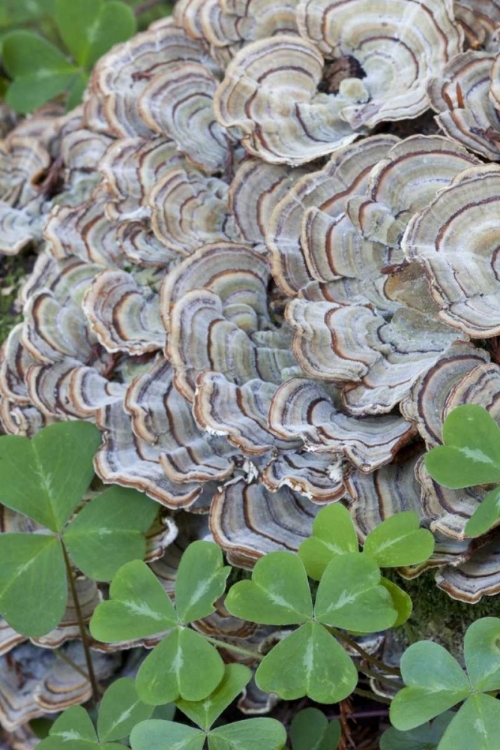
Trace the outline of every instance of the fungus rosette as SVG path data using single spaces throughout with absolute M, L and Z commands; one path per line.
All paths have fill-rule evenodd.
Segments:
M 180 551 L 190 540 L 212 536 L 235 565 L 250 568 L 266 551 L 298 549 L 322 504 L 341 501 L 349 507 L 361 540 L 385 517 L 411 508 L 436 535 L 436 552 L 427 564 L 401 572 L 410 577 L 435 567 L 437 584 L 455 598 L 471 602 L 500 591 L 500 566 L 495 533 L 471 545 L 463 530 L 482 495 L 479 489 L 452 491 L 435 485 L 422 467 L 425 449 L 441 442 L 441 420 L 458 403 L 482 403 L 497 419 L 500 298 L 497 264 L 500 169 L 480 159 L 497 159 L 497 59 L 490 43 L 499 14 L 495 2 L 433 0 L 369 1 L 181 0 L 170 18 L 109 51 L 95 66 L 82 106 L 65 116 L 50 107 L 13 126 L 0 144 L 0 246 L 5 252 L 36 251 L 39 256 L 21 294 L 24 319 L 4 342 L 0 366 L 0 416 L 5 433 L 32 435 L 51 420 L 86 419 L 97 423 L 104 437 L 94 465 L 101 480 L 139 489 L 160 503 L 163 523 L 176 532 L 155 536 L 149 561 L 167 591 L 171 593 Z M 239 631 L 220 606 L 207 628 L 236 639 Z M 43 645 L 75 642 L 71 612 Z M 18 647 L 27 660 L 32 646 L 10 631 L 0 644 L 3 653 Z M 8 727 L 20 727 L 35 711 L 30 704 Z M 85 594 L 90 612 L 101 594 L 90 587 Z M 116 644 L 102 653 L 124 652 L 133 644 Z M 73 702 L 84 701 L 84 692 L 67 688 Z M 266 634 L 258 629 L 251 636 L 256 649 Z M 464 50 L 478 38 L 486 49 Z

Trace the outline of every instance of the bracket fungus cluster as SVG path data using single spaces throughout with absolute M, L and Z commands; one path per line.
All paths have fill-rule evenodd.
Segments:
M 447 490 L 433 483 L 423 465 L 424 451 L 440 442 L 440 423 L 452 407 L 469 402 L 483 404 L 500 423 L 500 370 L 497 338 L 500 334 L 500 166 L 500 114 L 499 63 L 495 43 L 500 27 L 500 5 L 494 0 L 211 0 L 179 0 L 172 16 L 110 51 L 96 64 L 82 106 L 66 115 L 51 106 L 14 125 L 0 143 L 0 249 L 5 253 L 35 250 L 39 257 L 20 295 L 24 318 L 3 345 L 0 366 L 0 420 L 5 433 L 31 436 L 51 420 L 90 419 L 102 430 L 103 441 L 94 464 L 100 479 L 144 491 L 162 505 L 172 533 L 152 541 L 151 566 L 169 592 L 178 560 L 175 545 L 211 534 L 234 565 L 249 568 L 267 551 L 298 548 L 322 503 L 345 502 L 363 539 L 382 518 L 412 508 L 436 537 L 436 552 L 426 565 L 400 571 L 409 578 L 434 567 L 437 585 L 455 599 L 470 602 L 500 592 L 500 537 L 495 531 L 480 539 L 468 540 L 463 529 L 482 496 L 483 490 Z M 54 704 L 46 676 L 26 703 L 14 702 L 0 663 L 0 718 L 14 731 L 35 715 L 84 699 L 83 686 L 66 682 Z M 245 624 L 228 617 L 221 606 L 208 625 L 222 638 L 248 637 Z M 7 629 L 0 637 L 0 652 L 29 660 L 34 646 Z M 44 645 L 53 648 L 75 637 L 71 613 Z M 89 613 L 102 593 L 82 580 Z M 113 648 L 102 654 L 103 673 L 112 668 Z M 45 675 L 64 681 L 53 669 L 49 650 Z M 268 632 L 251 631 L 255 649 Z M 250 696 L 248 711 L 260 701 Z

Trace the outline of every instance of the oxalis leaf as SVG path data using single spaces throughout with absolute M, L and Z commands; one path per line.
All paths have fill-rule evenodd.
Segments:
M 439 750 L 482 750 L 498 750 L 500 733 L 500 704 L 498 700 L 490 696 L 482 694 L 477 694 L 470 696 L 449 724 L 438 746 Z
M 27 31 L 14 31 L 4 37 L 2 50 L 4 67 L 13 81 L 7 90 L 6 99 L 11 106 L 21 113 L 27 113 L 32 111 L 57 95 L 69 88 L 78 74 L 78 69 L 53 45 L 37 35 Z
M 296 714 L 291 723 L 290 732 L 290 737 L 292 745 L 292 750 L 336 750 L 341 738 L 341 726 L 338 720 L 328 721 L 323 712 L 315 708 L 306 708 Z
M 213 602 L 219 598 L 224 592 L 227 578 L 231 570 L 229 566 L 224 567 L 222 553 L 219 547 L 212 542 L 196 541 L 189 545 L 182 556 L 178 569 L 175 586 L 175 597 L 176 609 L 181 621 L 186 623 L 203 618 L 214 612 Z
M 123 750 L 123 745 L 112 743 L 99 743 L 91 720 L 86 711 L 80 705 L 67 710 L 55 721 L 50 730 L 49 737 L 44 740 L 36 747 L 41 750 L 86 750 Z
M 17 632 L 30 637 L 38 637 L 44 635 L 58 625 L 64 613 L 67 601 L 67 585 L 66 572 L 61 543 L 56 537 L 36 534 L 1 534 L 0 542 L 0 613 Z
M 187 701 L 199 701 L 210 695 L 220 683 L 224 675 L 224 664 L 218 652 L 199 634 L 188 628 L 174 628 L 153 650 L 146 658 L 139 669 L 136 680 L 137 693 L 143 702 L 153 705 L 173 702 L 181 698 Z
M 105 643 L 133 640 L 158 634 L 178 624 L 178 617 L 173 605 L 154 573 L 141 561 L 133 561 L 123 566 L 114 577 L 110 587 L 110 599 L 99 604 L 94 612 L 90 622 L 90 631 L 94 638 Z
M 77 421 L 57 423 L 44 428 L 32 439 L 16 436 L 0 436 L 0 501 L 6 506 L 31 518 L 54 532 L 60 532 L 87 489 L 94 474 L 93 457 L 101 442 L 100 432 L 95 426 L 85 422 Z
M 392 627 L 398 627 L 406 622 L 409 618 L 412 612 L 413 604 L 410 596 L 393 582 L 385 578 L 381 578 L 380 582 L 388 591 L 392 599 L 392 606 L 397 611 L 398 616 Z
M 409 647 L 405 652 L 401 660 L 401 671 L 406 687 L 398 692 L 392 702 L 390 710 L 391 723 L 399 730 L 411 730 L 447 710 L 470 695 L 471 689 L 469 681 L 458 663 L 444 647 L 430 641 L 421 641 Z
M 249 668 L 239 664 L 230 664 L 225 666 L 224 675 L 222 680 L 214 691 L 206 698 L 198 702 L 188 701 L 181 699 L 176 700 L 176 706 L 187 716 L 203 730 L 208 731 L 215 721 L 241 692 L 251 679 L 252 673 Z
M 389 517 L 376 527 L 368 534 L 363 547 L 363 551 L 373 557 L 381 568 L 415 565 L 423 562 L 431 556 L 434 549 L 434 538 L 431 532 L 419 527 L 419 519 L 416 513 L 412 511 L 405 511 Z
M 467 631 L 464 644 L 464 654 L 468 677 L 464 673 L 457 661 L 442 647 L 434 643 L 425 641 L 412 645 L 404 654 L 401 661 L 402 676 L 407 686 L 396 695 L 391 705 L 390 714 L 393 725 L 401 731 L 410 730 L 464 700 L 464 704 L 452 718 L 438 746 L 440 750 L 467 750 L 472 747 L 476 750 L 493 750 L 498 747 L 498 736 L 500 732 L 500 703 L 489 695 L 484 695 L 479 691 L 497 691 L 500 686 L 500 618 L 482 618 L 471 625 Z
M 358 552 L 358 542 L 356 532 L 348 511 L 342 504 L 334 504 L 323 508 L 314 519 L 312 536 L 305 540 L 299 547 L 298 554 L 304 565 L 309 577 L 319 581 L 328 564 L 334 557 L 349 553 Z
M 144 494 L 132 489 L 113 486 L 91 501 L 82 509 L 64 532 L 64 541 L 73 561 L 84 574 L 97 581 L 109 581 L 122 565 L 134 559 L 143 559 L 146 549 L 145 533 L 150 527 L 158 512 L 158 505 Z
M 445 730 L 455 715 L 453 712 L 445 712 L 433 720 L 432 723 L 427 723 L 413 730 L 405 731 L 401 731 L 394 728 L 390 728 L 383 733 L 380 742 L 380 750 L 436 750 L 438 747 Z
M 351 694 L 357 683 L 357 670 L 348 654 L 330 633 L 319 623 L 309 622 L 298 629 L 275 646 L 265 657 L 257 669 L 256 676 L 257 685 L 264 691 L 277 693 L 282 699 L 291 700 L 306 696 L 319 703 L 336 703 Z
M 123 748 L 123 745 L 108 741 L 126 737 L 137 723 L 146 719 L 151 715 L 153 707 L 142 704 L 137 698 L 133 678 L 122 678 L 113 683 L 106 691 L 99 707 L 98 720 L 98 733 L 96 733 L 94 726 L 87 712 L 80 706 L 69 708 L 54 722 L 49 731 L 49 737 L 37 746 L 43 750 L 93 750 L 99 749 L 108 750 L 115 748 Z
M 254 567 L 251 580 L 242 581 L 232 586 L 225 600 L 225 606 L 231 614 L 253 622 L 272 625 L 287 625 L 304 623 L 312 617 L 312 600 L 306 572 L 303 564 L 297 556 L 288 552 L 273 552 L 260 559 Z
M 364 552 L 374 558 L 380 567 L 395 567 L 418 564 L 429 558 L 434 548 L 434 537 L 428 530 L 419 527 L 419 520 L 417 514 L 411 511 L 406 511 L 390 517 L 377 526 L 368 536 L 364 545 Z M 358 542 L 356 532 L 348 510 L 339 503 L 322 509 L 315 519 L 313 526 L 313 534 L 300 545 L 298 553 L 306 568 L 308 575 L 315 580 L 320 580 L 327 566 L 332 559 L 344 555 L 358 552 Z
M 488 617 L 479 619 L 469 626 L 464 639 L 464 657 L 467 670 L 472 686 L 478 691 L 488 692 L 500 689 L 500 618 Z
M 493 417 L 482 407 L 470 403 L 456 408 L 448 415 L 443 425 L 443 445 L 432 449 L 425 457 L 425 465 L 431 477 L 443 486 L 456 489 L 482 484 L 500 482 L 500 431 Z
M 219 728 L 208 734 L 208 744 L 209 750 L 280 750 L 284 747 L 286 740 L 286 733 L 284 728 L 277 720 L 262 718 L 238 722 Z M 130 737 L 132 750 L 201 750 L 204 746 L 206 736 L 204 732 L 171 722 L 150 720 L 142 723 L 135 727 Z
M 390 592 L 381 582 L 380 569 L 372 558 L 362 553 L 350 553 L 333 559 L 328 565 L 321 579 L 316 596 L 315 616 L 318 621 L 328 625 L 362 633 L 374 632 L 386 629 L 394 625 L 398 617 Z
M 137 695 L 134 680 L 130 678 L 121 678 L 112 683 L 106 691 L 100 704 L 97 725 L 97 729 L 100 743 L 112 740 L 117 740 L 127 737 L 136 724 L 149 718 L 154 708 L 141 702 Z
M 90 69 L 98 59 L 114 45 L 130 38 L 136 32 L 136 21 L 132 10 L 124 3 L 113 0 L 57 0 L 55 19 L 62 38 L 75 59 L 79 66 Z
M 203 731 L 169 721 L 157 720 L 148 720 L 137 725 L 131 732 L 130 739 L 132 750 L 202 750 L 205 743 L 205 735 Z
M 257 718 L 233 723 L 217 728 L 208 734 L 208 744 L 209 750 L 264 750 L 280 750 L 284 747 L 286 740 L 286 731 L 281 723 L 271 718 Z
M 496 524 L 500 517 L 500 487 L 487 493 L 465 526 L 465 535 L 471 537 L 476 537 L 483 534 Z

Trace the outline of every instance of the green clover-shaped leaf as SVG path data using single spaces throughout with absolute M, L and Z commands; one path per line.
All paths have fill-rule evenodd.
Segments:
M 187 701 L 180 699 L 176 699 L 176 706 L 204 731 L 208 731 L 215 721 L 242 691 L 252 677 L 252 673 L 249 668 L 239 664 L 230 664 L 225 666 L 224 676 L 220 683 L 210 695 L 199 702 Z
M 73 561 L 84 574 L 97 581 L 109 581 L 122 565 L 135 558 L 143 560 L 146 550 L 145 534 L 155 519 L 158 508 L 157 504 L 145 495 L 135 490 L 117 486 L 113 486 L 85 506 L 72 522 L 64 533 L 64 541 Z
M 392 627 L 398 627 L 406 622 L 409 618 L 412 612 L 413 604 L 410 596 L 392 581 L 382 577 L 380 583 L 387 589 L 391 596 L 393 608 L 397 611 L 398 616 Z
M 332 560 L 328 565 L 322 577 L 317 591 L 315 607 L 315 616 L 318 621 L 328 625 L 362 633 L 374 632 L 391 627 L 397 620 L 398 614 L 394 607 L 391 594 L 381 582 L 380 568 L 372 558 L 362 553 L 357 552 L 343 555 Z
M 495 525 L 500 518 L 500 486 L 487 493 L 482 500 L 465 526 L 465 535 L 471 537 L 477 537 L 487 532 L 491 527 Z
M 199 634 L 188 628 L 175 628 L 160 642 L 146 658 L 139 669 L 136 680 L 136 686 L 139 697 L 146 703 L 156 705 L 173 702 L 181 698 L 187 701 L 199 701 L 210 695 L 220 683 L 224 675 L 224 665 L 217 651 Z
M 55 19 L 62 38 L 79 66 L 88 69 L 115 44 L 125 41 L 135 33 L 136 27 L 136 21 L 132 10 L 124 3 L 113 0 L 106 2 L 102 0 L 57 0 Z
M 298 554 L 304 565 L 310 577 L 319 581 L 327 565 L 334 557 L 358 551 L 358 542 L 356 532 L 349 513 L 343 505 L 335 504 L 327 506 L 320 511 L 314 520 L 312 536 L 305 540 L 299 547 Z
M 280 750 L 284 747 L 286 740 L 286 732 L 282 724 L 274 719 L 266 718 L 256 718 L 228 724 L 211 731 L 208 737 L 208 744 L 209 750 L 264 750 Z
M 306 572 L 303 564 L 297 556 L 288 552 L 273 552 L 260 559 L 254 567 L 251 580 L 242 581 L 232 586 L 226 598 L 225 605 L 233 615 L 255 622 L 272 625 L 302 624 L 312 618 L 312 600 Z
M 266 692 L 276 693 L 286 701 L 306 696 L 319 703 L 335 703 L 350 695 L 357 683 L 357 670 L 348 654 L 330 633 L 320 623 L 310 622 L 303 625 L 275 646 L 266 656 L 257 669 L 256 676 L 257 685 Z
M 29 113 L 50 99 L 67 90 L 79 74 L 78 68 L 56 47 L 41 37 L 31 32 L 18 30 L 4 36 L 2 50 L 5 70 L 13 80 L 7 89 L 6 100 L 13 108 L 22 113 Z
M 90 622 L 90 631 L 95 639 L 105 643 L 133 640 L 158 634 L 176 625 L 179 621 L 174 606 L 155 575 L 143 561 L 133 561 L 123 566 L 113 578 L 110 588 L 110 599 L 99 604 L 94 612 Z
M 371 531 L 366 538 L 363 548 L 364 552 L 372 556 L 380 567 L 394 567 L 414 565 L 424 562 L 431 556 L 434 549 L 434 538 L 431 532 L 419 527 L 419 519 L 416 513 L 412 511 L 404 511 L 389 517 Z
M 443 486 L 456 489 L 482 484 L 500 482 L 500 431 L 496 422 L 486 410 L 477 405 L 467 404 L 456 408 L 448 415 L 443 425 L 443 445 L 430 450 L 425 457 L 425 465 L 432 478 Z
M 468 698 L 448 726 L 438 746 L 439 750 L 482 750 L 497 750 L 499 746 L 500 728 L 500 701 L 490 696 L 482 694 L 475 694 Z
M 49 736 L 36 746 L 40 750 L 69 750 L 70 745 L 72 750 L 120 750 L 123 746 L 116 743 L 100 743 L 90 717 L 82 707 L 76 706 L 65 711 L 54 723 L 49 732 Z
M 156 720 L 148 720 L 135 726 L 131 733 L 130 738 L 132 750 L 202 750 L 205 743 L 205 733 L 200 730 L 170 721 Z
M 472 746 L 481 750 L 491 750 L 498 746 L 498 734 L 500 730 L 500 705 L 496 699 L 481 693 L 500 690 L 500 618 L 481 618 L 468 628 L 464 643 L 464 654 L 468 677 L 463 671 L 457 661 L 440 645 L 427 641 L 423 641 L 413 645 L 406 651 L 401 660 L 401 672 L 406 685 L 394 698 L 390 711 L 391 721 L 396 728 L 403 731 L 413 729 L 465 699 L 464 704 L 453 717 L 439 745 L 439 750 L 467 750 Z M 473 726 L 474 735 L 470 733 Z
M 175 596 L 176 608 L 181 621 L 185 623 L 204 618 L 214 611 L 213 603 L 224 593 L 227 578 L 231 570 L 229 566 L 224 567 L 222 553 L 219 547 L 212 542 L 197 541 L 190 544 L 182 556 L 177 574 L 175 586 Z
M 180 562 L 176 584 L 176 592 L 183 617 L 181 618 L 156 577 L 143 562 L 123 566 L 114 577 L 110 589 L 110 600 L 98 605 L 90 622 L 91 633 L 97 639 L 106 642 L 129 640 L 151 636 L 173 628 L 144 661 L 138 673 L 136 684 L 139 697 L 146 703 L 154 705 L 171 702 L 181 698 L 188 701 L 198 701 L 207 697 L 218 686 L 224 674 L 224 665 L 218 653 L 202 636 L 182 626 L 192 619 L 199 619 L 214 611 L 213 601 L 223 593 L 229 568 L 223 566 L 222 554 L 217 546 L 210 542 L 194 542 L 185 553 Z
M 44 428 L 32 439 L 16 436 L 0 436 L 0 501 L 6 506 L 31 518 L 54 532 L 61 532 L 87 489 L 94 474 L 93 457 L 102 440 L 99 430 L 89 423 L 78 421 L 53 424 Z
M 132 750 L 202 750 L 207 735 L 209 750 L 280 750 L 284 747 L 286 740 L 286 733 L 284 728 L 277 720 L 265 718 L 257 718 L 226 725 L 206 734 L 202 731 L 171 722 L 150 720 L 142 723 L 135 727 L 130 737 Z
M 97 730 L 100 743 L 112 740 L 119 740 L 128 736 L 136 724 L 149 718 L 153 712 L 153 708 L 141 702 L 137 695 L 135 684 L 133 678 L 121 678 L 112 683 L 105 693 L 100 704 L 97 723 Z
M 341 726 L 339 720 L 332 720 L 330 723 L 323 712 L 316 708 L 311 707 L 298 712 L 295 716 L 291 723 L 290 730 L 290 737 L 292 745 L 292 750 L 336 750 L 341 738 Z
M 412 730 L 406 731 L 401 731 L 392 727 L 384 732 L 380 741 L 380 750 L 436 750 L 447 727 L 455 714 L 451 712 L 445 712 L 432 721 Z
M 421 641 L 409 647 L 405 652 L 401 660 L 401 671 L 406 687 L 398 692 L 392 702 L 390 711 L 391 721 L 396 728 L 402 730 L 410 730 L 431 719 L 468 697 L 471 691 L 470 683 L 456 659 L 441 645 L 428 641 Z
M 464 655 L 468 675 L 474 690 L 485 692 L 500 690 L 500 618 L 488 617 L 479 619 L 469 626 L 464 639 Z
M 157 512 L 157 505 L 141 493 L 115 486 L 86 505 L 76 516 L 69 520 L 90 482 L 94 473 L 92 457 L 100 442 L 100 432 L 93 426 L 84 422 L 70 422 L 52 425 L 40 431 L 33 440 L 10 436 L 0 438 L 0 477 L 6 484 L 0 495 L 6 505 L 47 527 L 48 534 L 21 533 L 0 535 L 0 553 L 5 564 L 0 572 L 0 612 L 17 631 L 32 638 L 44 635 L 59 624 L 67 603 L 67 571 L 65 555 L 68 550 L 70 560 L 88 576 L 97 580 L 108 580 L 120 565 L 136 557 L 143 557 L 146 544 L 144 534 Z
M 64 613 L 67 601 L 66 571 L 61 544 L 56 537 L 34 534 L 1 534 L 0 542 L 0 611 L 9 624 L 18 632 L 31 637 L 38 637 L 44 635 L 58 625 Z

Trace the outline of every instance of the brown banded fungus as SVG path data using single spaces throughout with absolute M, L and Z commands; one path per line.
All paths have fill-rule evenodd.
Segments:
M 454 597 L 471 602 L 500 591 L 498 540 L 465 538 L 464 525 L 483 495 L 483 489 L 447 490 L 434 484 L 423 467 L 424 448 L 440 444 L 442 420 L 455 405 L 480 402 L 498 419 L 500 306 L 497 253 L 499 232 L 500 170 L 483 159 L 497 160 L 496 123 L 500 76 L 492 42 L 498 18 L 498 2 L 473 0 L 451 0 L 179 0 L 172 20 L 163 20 L 106 54 L 95 66 L 82 107 L 67 115 L 50 107 L 17 124 L 0 142 L 0 248 L 14 253 L 29 245 L 39 256 L 21 292 L 23 320 L 3 343 L 0 360 L 0 420 L 5 433 L 33 435 L 46 423 L 64 418 L 95 421 L 104 438 L 94 464 L 101 480 L 145 491 L 181 529 L 176 541 L 171 519 L 149 539 L 148 561 L 167 592 L 171 594 L 181 552 L 192 539 L 214 538 L 233 564 L 249 569 L 266 551 L 298 549 L 322 504 L 341 501 L 349 507 L 361 541 L 384 518 L 411 508 L 437 539 L 432 560 L 401 572 L 409 578 L 433 567 L 438 585 Z M 87 699 L 89 686 L 55 673 L 53 647 L 78 649 L 70 607 L 58 629 L 45 637 L 43 675 L 34 674 L 35 698 L 13 703 L 11 677 L 0 678 L 0 710 L 10 728 L 22 726 L 30 717 Z M 227 615 L 221 601 L 214 616 L 195 626 L 211 635 L 258 648 L 270 634 Z M 0 651 L 12 650 L 29 661 L 38 648 L 0 623 Z M 98 645 L 105 675 L 119 668 L 131 643 Z M 244 711 L 262 711 L 270 706 L 252 686 L 243 701 Z M 81 580 L 89 613 L 102 593 Z M 46 684 L 60 680 L 59 703 Z

